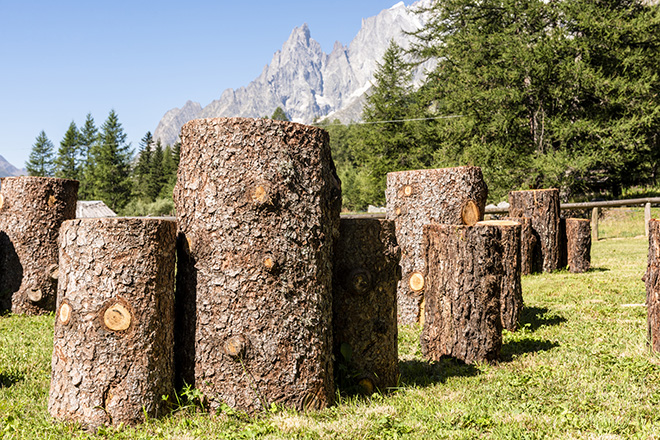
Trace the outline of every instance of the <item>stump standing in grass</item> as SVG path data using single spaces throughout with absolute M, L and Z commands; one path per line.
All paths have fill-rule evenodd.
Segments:
M 649 220 L 649 245 L 647 269 L 644 279 L 646 290 L 647 319 L 648 331 L 648 342 L 652 350 L 657 353 L 660 353 L 660 220 L 654 219 Z
M 424 248 L 427 265 L 427 283 L 425 291 L 425 320 L 421 336 L 422 353 L 426 358 L 438 361 L 444 354 L 469 363 L 480 361 L 493 361 L 498 358 L 502 343 L 502 327 L 500 305 L 500 293 L 503 274 L 502 261 L 501 228 L 494 226 L 480 224 L 473 226 L 441 225 L 428 225 L 424 227 Z
M 422 245 L 423 226 L 432 222 L 444 224 L 463 224 L 472 225 L 483 218 L 488 191 L 480 167 L 459 167 L 453 168 L 395 172 L 387 174 L 387 218 L 395 221 L 397 238 L 402 252 L 401 262 L 402 276 L 398 289 L 398 307 L 399 323 L 408 324 L 420 321 L 420 309 L 425 283 L 424 277 L 425 267 Z
M 2 178 L 0 195 L 0 310 L 6 310 L 10 308 L 13 313 L 35 315 L 55 310 L 57 288 L 58 240 L 60 224 L 75 217 L 79 181 L 41 177 L 31 177 L 23 176 Z
M 530 217 L 532 221 L 532 226 L 539 239 L 540 258 L 543 272 L 550 272 L 558 269 L 560 264 L 560 237 L 559 230 L 560 212 L 559 189 L 545 189 L 543 190 L 515 191 L 509 193 L 509 201 L 510 205 L 509 212 L 510 217 Z
M 145 416 L 155 417 L 164 411 L 163 395 L 173 396 L 173 344 L 175 247 L 176 225 L 174 221 L 155 219 L 108 218 L 65 221 L 61 230 L 59 295 L 56 315 L 51 384 L 48 408 L 51 415 L 60 420 L 79 422 L 89 429 L 104 425 L 134 424 L 143 421 Z
M 529 275 L 533 273 L 541 271 L 540 251 L 535 248 L 538 246 L 538 238 L 532 227 L 532 220 L 528 217 L 506 217 L 501 220 L 515 221 L 521 225 L 520 240 L 520 257 L 521 275 Z
M 331 299 L 333 242 L 338 237 L 341 190 L 331 157 L 327 132 L 317 128 L 293 123 L 263 119 L 219 118 L 190 121 L 182 129 L 181 157 L 174 197 L 180 231 L 180 261 L 177 284 L 177 361 L 184 381 L 194 386 L 210 398 L 212 408 L 224 402 L 233 407 L 252 412 L 268 408 L 272 402 L 300 409 L 323 408 L 334 400 L 331 335 Z
M 484 221 L 476 224 L 497 227 L 500 229 L 502 250 L 502 260 L 503 272 L 502 276 L 500 300 L 501 319 L 503 328 L 513 332 L 518 328 L 518 323 L 523 307 L 523 300 L 521 280 L 521 259 L 520 255 L 521 231 L 521 227 L 520 223 L 513 221 L 499 220 L 501 221 Z
M 567 258 L 568 266 L 570 273 L 582 273 L 590 270 L 591 234 L 591 223 L 589 219 L 570 218 L 566 220 Z
M 398 367 L 396 295 L 397 285 L 400 278 L 400 252 L 396 241 L 394 225 L 392 221 L 364 218 L 347 218 L 341 220 L 339 239 L 336 246 L 333 270 L 333 339 L 336 375 L 339 379 L 339 386 L 358 387 L 361 392 L 370 395 L 376 389 L 384 390 L 397 385 L 398 377 Z

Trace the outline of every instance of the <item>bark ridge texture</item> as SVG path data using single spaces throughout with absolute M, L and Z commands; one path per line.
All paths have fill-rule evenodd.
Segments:
M 425 320 L 421 336 L 422 353 L 426 358 L 437 361 L 443 356 L 450 356 L 468 363 L 480 361 L 494 361 L 498 359 L 502 343 L 502 328 L 500 304 L 500 296 L 503 274 L 501 228 L 493 226 L 478 224 L 474 226 L 440 225 L 424 226 L 424 248 L 427 265 L 427 286 L 425 292 Z
M 521 275 L 528 275 L 541 271 L 540 251 L 537 250 L 538 242 L 538 237 L 532 227 L 532 220 L 528 217 L 505 217 L 501 220 L 510 221 L 515 221 L 521 225 L 520 238 L 520 257 Z
M 424 282 L 422 277 L 425 270 L 424 254 L 422 248 L 423 226 L 430 223 L 449 224 L 473 224 L 483 219 L 488 190 L 480 167 L 458 167 L 452 168 L 405 171 L 388 173 L 386 194 L 387 206 L 387 218 L 395 221 L 397 238 L 402 254 L 401 260 L 402 276 L 398 289 L 398 318 L 400 324 L 409 324 L 421 321 L 421 303 L 423 298 Z
M 566 221 L 567 258 L 568 266 L 570 273 L 582 273 L 590 270 L 591 254 L 591 223 L 589 219 L 569 218 Z
M 398 367 L 397 322 L 397 284 L 400 278 L 400 253 L 395 234 L 394 222 L 387 220 L 354 218 L 341 220 L 339 239 L 336 246 L 333 269 L 333 342 L 337 376 L 341 385 L 362 388 L 369 394 L 375 389 L 384 390 L 397 385 L 399 373 Z M 344 383 L 344 376 L 349 376 L 348 383 Z
M 36 315 L 55 311 L 57 289 L 58 237 L 61 224 L 66 220 L 75 218 L 76 207 L 79 182 L 74 180 L 39 177 L 20 176 L 3 178 L 0 191 L 0 311 L 9 309 L 16 314 Z
M 48 407 L 50 414 L 57 419 L 82 423 L 85 428 L 94 429 L 103 425 L 135 424 L 143 421 L 145 414 L 153 418 L 165 412 L 162 395 L 173 396 L 174 286 L 176 223 L 172 220 L 136 218 L 73 219 L 63 224 L 60 237 L 60 276 L 52 361 L 52 373 Z
M 539 258 L 541 262 L 541 268 L 543 272 L 550 272 L 556 270 L 560 267 L 560 206 L 558 189 L 544 189 L 542 190 L 514 191 L 509 193 L 509 201 L 510 205 L 509 212 L 510 217 L 530 217 L 532 221 L 532 227 L 539 240 Z
M 341 188 L 331 157 L 327 132 L 321 129 L 294 123 L 263 119 L 219 118 L 189 121 L 182 129 L 181 156 L 174 196 L 179 226 L 179 266 L 177 280 L 177 337 L 175 355 L 181 380 L 193 385 L 211 399 L 211 408 L 223 403 L 253 413 L 275 403 L 299 409 L 322 408 L 332 403 L 334 395 L 331 336 L 333 243 L 338 237 Z
M 649 245 L 647 271 L 644 276 L 646 291 L 647 318 L 648 332 L 648 342 L 652 350 L 657 353 L 660 353 L 660 220 L 652 218 L 649 222 Z

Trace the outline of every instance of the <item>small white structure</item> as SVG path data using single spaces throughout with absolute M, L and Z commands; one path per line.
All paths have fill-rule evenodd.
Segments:
M 103 201 L 78 201 L 76 209 L 76 218 L 92 218 L 115 217 L 118 215 L 110 209 Z

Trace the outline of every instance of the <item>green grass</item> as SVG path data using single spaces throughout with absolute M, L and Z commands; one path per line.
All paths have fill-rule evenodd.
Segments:
M 389 394 L 360 398 L 340 396 L 336 406 L 320 412 L 302 413 L 279 409 L 251 418 L 227 409 L 219 414 L 208 415 L 191 407 L 183 408 L 160 420 L 151 420 L 136 428 L 108 429 L 98 434 L 85 433 L 75 426 L 53 422 L 46 411 L 49 378 L 53 316 L 30 318 L 9 315 L 0 317 L 0 439 L 80 438 L 147 439 L 263 438 L 267 439 L 296 438 L 380 439 L 393 438 L 432 439 L 543 439 L 637 439 L 660 438 L 660 356 L 651 353 L 646 346 L 646 308 L 638 306 L 646 301 L 642 279 L 646 265 L 647 241 L 643 238 L 624 238 L 600 240 L 593 245 L 592 258 L 593 270 L 585 274 L 562 272 L 524 277 L 523 285 L 526 308 L 522 320 L 522 328 L 515 333 L 505 332 L 501 361 L 495 365 L 481 364 L 470 367 L 448 359 L 437 363 L 426 362 L 421 356 L 418 326 L 399 327 L 401 386 Z M 613 219 L 611 232 L 633 230 L 636 219 Z

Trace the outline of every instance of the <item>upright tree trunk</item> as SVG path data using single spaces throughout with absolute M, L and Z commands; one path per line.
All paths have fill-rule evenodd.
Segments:
M 591 236 L 591 224 L 589 219 L 569 218 L 566 222 L 567 254 L 568 267 L 571 273 L 582 273 L 590 270 Z
M 520 253 L 521 275 L 529 275 L 533 273 L 540 272 L 542 269 L 540 255 L 540 251 L 537 247 L 539 241 L 538 236 L 532 228 L 532 221 L 530 217 L 506 217 L 501 220 L 515 221 L 521 225 Z
M 500 300 L 500 305 L 502 325 L 505 330 L 514 331 L 518 328 L 518 323 L 523 307 L 523 300 L 521 280 L 521 259 L 520 255 L 521 243 L 521 227 L 520 223 L 513 221 L 499 220 L 501 221 L 483 221 L 476 224 L 500 228 L 501 238 L 503 275 L 502 273 Z
M 649 245 L 647 270 L 644 276 L 646 291 L 648 342 L 653 352 L 660 353 L 660 220 L 654 219 L 649 220 Z
M 479 224 L 472 226 L 443 225 L 433 224 L 424 227 L 424 248 L 427 265 L 427 285 L 425 291 L 425 320 L 421 336 L 422 354 L 430 360 L 438 360 L 443 356 L 448 355 L 468 363 L 480 361 L 493 361 L 498 358 L 502 343 L 502 328 L 500 304 L 501 283 L 503 275 L 501 229 L 494 226 Z
M 12 313 L 34 315 L 55 311 L 57 289 L 58 263 L 58 238 L 60 225 L 66 220 L 75 218 L 76 205 L 79 182 L 74 180 L 23 176 L 3 178 L 0 192 L 0 311 L 11 309 Z
M 336 375 L 339 379 L 338 385 L 359 388 L 362 392 L 370 395 L 376 388 L 382 390 L 396 386 L 399 374 L 397 340 L 397 284 L 400 278 L 400 252 L 396 241 L 394 225 L 392 221 L 364 218 L 341 219 L 339 239 L 335 251 L 333 285 L 333 339 Z
M 64 222 L 60 238 L 60 281 L 55 327 L 51 382 L 48 408 L 51 415 L 60 420 L 78 422 L 89 429 L 103 425 L 135 424 L 143 421 L 145 416 L 154 417 L 164 413 L 163 395 L 173 396 L 174 282 L 176 222 L 161 219 L 108 218 L 104 219 L 81 219 Z
M 539 239 L 540 258 L 542 263 L 542 270 L 547 273 L 558 269 L 560 264 L 560 237 L 559 230 L 560 212 L 559 189 L 545 189 L 543 190 L 515 191 L 509 193 L 509 216 L 514 217 L 530 217 L 532 221 L 532 226 Z
M 398 307 L 399 323 L 410 324 L 421 320 L 420 306 L 422 301 L 425 283 L 424 277 L 425 267 L 422 245 L 423 226 L 430 223 L 472 225 L 483 218 L 488 191 L 480 167 L 459 167 L 453 168 L 405 171 L 387 174 L 387 218 L 395 221 L 397 238 L 402 252 L 401 264 L 402 276 L 398 289 Z
M 177 362 L 183 379 L 209 397 L 213 409 L 222 402 L 250 413 L 275 403 L 301 409 L 326 407 L 334 399 L 331 334 L 332 257 L 334 240 L 338 237 L 341 190 L 331 157 L 327 132 L 320 129 L 293 123 L 262 119 L 221 118 L 196 120 L 183 125 L 181 155 L 174 197 L 180 231 L 179 266 L 177 285 Z

